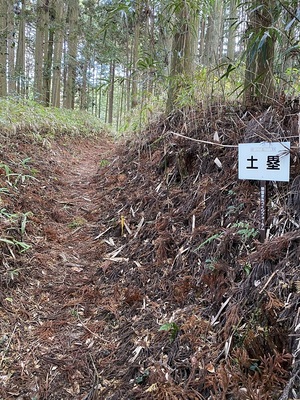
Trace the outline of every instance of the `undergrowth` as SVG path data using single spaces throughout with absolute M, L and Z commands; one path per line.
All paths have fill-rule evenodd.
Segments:
M 16 275 L 14 265 L 17 259 L 30 249 L 33 238 L 27 231 L 32 219 L 36 218 L 34 214 L 36 210 L 28 210 L 20 200 L 27 193 L 28 203 L 32 200 L 33 191 L 40 190 L 40 177 L 46 174 L 49 166 L 41 166 L 39 151 L 44 152 L 45 148 L 51 150 L 53 140 L 74 138 L 78 139 L 85 138 L 93 139 L 99 137 L 106 137 L 110 135 L 109 130 L 99 119 L 83 111 L 78 111 L 48 107 L 44 107 L 35 102 L 30 100 L 14 98 L 7 99 L 1 98 L 0 103 L 0 248 L 1 252 L 0 261 L 0 281 L 5 281 L 8 285 Z
M 109 128 L 104 126 L 100 119 L 84 111 L 78 110 L 70 110 L 51 107 L 45 107 L 33 101 L 24 99 L 13 99 L 15 98 L 5 99 L 0 99 L 0 134 L 29 133 L 38 139 L 42 137 L 52 137 L 64 135 L 90 137 L 101 135 L 109 132 Z

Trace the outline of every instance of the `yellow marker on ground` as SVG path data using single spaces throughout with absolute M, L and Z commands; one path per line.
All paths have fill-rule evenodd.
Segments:
M 121 235 L 122 237 L 124 233 L 125 219 L 125 218 L 122 214 L 120 219 L 121 231 Z

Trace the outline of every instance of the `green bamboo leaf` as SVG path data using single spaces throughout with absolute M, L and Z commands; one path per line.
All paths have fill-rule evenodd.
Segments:
M 285 31 L 286 31 L 290 30 L 292 26 L 296 20 L 296 18 L 292 18 L 292 19 L 285 27 Z
M 263 47 L 267 40 L 267 39 L 271 37 L 269 31 L 265 31 L 258 45 L 258 50 L 259 50 Z
M 210 237 L 200 244 L 195 250 L 196 251 L 200 249 L 206 245 L 207 244 L 220 237 L 221 235 L 221 233 L 218 233 Z
M 14 245 L 15 244 L 14 241 L 4 238 L 0 238 L 0 242 L 3 242 L 10 245 Z
M 236 66 L 235 66 L 231 64 L 229 64 L 226 71 L 217 81 L 217 83 L 222 80 L 222 79 L 227 78 L 229 77 L 230 73 L 236 69 Z

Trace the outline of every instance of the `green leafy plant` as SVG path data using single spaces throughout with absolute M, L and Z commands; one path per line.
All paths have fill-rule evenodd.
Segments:
M 15 186 L 17 186 L 20 181 L 22 184 L 26 183 L 24 182 L 29 179 L 38 181 L 38 179 L 31 175 L 27 174 L 17 173 L 12 173 L 14 174 L 10 174 L 10 176 L 15 177 L 13 184 Z
M 253 361 L 250 366 L 249 369 L 250 371 L 255 372 L 261 373 L 261 370 L 259 366 L 259 362 L 257 361 Z
M 22 166 L 26 167 L 32 160 L 31 157 L 28 157 L 24 158 L 21 162 Z
M 0 208 L 0 216 L 2 216 L 10 220 L 16 220 L 19 216 L 19 214 L 17 213 L 11 213 L 6 210 L 6 208 L 2 208 L 1 210 Z
M 0 168 L 4 170 L 6 178 L 10 178 L 9 177 L 12 172 L 12 171 L 8 165 L 4 163 L 0 163 Z
M 73 308 L 75 309 L 70 310 L 70 313 L 73 317 L 78 318 L 79 314 L 77 309 Z
M 13 303 L 13 298 L 11 297 L 6 297 L 5 300 L 11 303 Z
M 13 172 L 11 168 L 6 164 L 2 163 L 0 163 L 0 168 L 2 168 L 4 170 L 7 181 L 10 185 L 17 186 L 17 185 L 20 181 L 23 185 L 27 179 L 38 180 L 34 176 L 29 174 L 17 173 Z M 24 160 L 20 163 L 23 165 Z M 27 160 L 29 159 L 24 159 Z
M 8 279 L 11 281 L 13 281 L 19 274 L 19 269 L 12 269 L 14 270 L 9 270 L 7 271 L 8 275 Z
M 243 268 L 247 276 L 250 274 L 251 270 L 252 267 L 250 262 L 246 262 Z
M 149 377 L 150 373 L 150 372 L 147 368 L 142 374 L 136 377 L 135 381 L 137 384 L 141 384 L 145 382 L 145 380 Z
M 225 214 L 225 217 L 227 217 L 233 214 L 239 215 L 238 214 L 239 212 L 243 210 L 244 206 L 244 203 L 241 203 L 237 205 L 232 205 L 228 206 Z
M 28 222 L 28 217 L 32 216 L 32 212 L 26 212 L 21 215 L 21 225 L 20 229 L 22 237 L 25 234 L 27 222 Z
M 31 246 L 25 243 L 26 242 L 19 241 L 15 239 L 10 239 L 2 237 L 0 237 L 0 242 L 5 243 L 9 246 L 12 246 L 16 248 L 21 253 L 22 253 L 30 249 Z M 14 258 L 14 254 L 13 251 L 9 248 L 11 253 Z
M 165 331 L 170 332 L 170 340 L 173 342 L 175 339 L 179 331 L 179 326 L 174 322 L 170 322 L 172 323 L 166 323 L 161 326 L 160 325 L 159 331 Z
M 234 229 L 238 228 L 235 233 L 241 236 L 243 242 L 245 242 L 256 237 L 259 233 L 258 230 L 250 226 L 251 225 L 247 222 L 242 221 L 232 224 L 234 225 L 228 226 L 228 229 Z M 195 249 L 195 251 L 199 250 L 213 241 L 223 236 L 226 232 L 224 232 L 226 231 L 220 232 L 213 235 L 208 238 L 198 246 Z
M 102 159 L 101 161 L 100 159 L 99 166 L 102 167 L 107 167 L 105 166 L 109 165 L 109 161 L 106 159 Z
M 68 227 L 72 229 L 74 229 L 78 227 L 83 226 L 86 222 L 86 220 L 85 219 L 81 217 L 78 217 L 76 218 L 68 224 Z
M 21 123 L 23 132 L 28 134 L 38 142 L 47 143 L 45 139 L 57 136 L 61 136 L 66 134 L 72 136 L 79 136 L 94 137 L 100 134 L 98 132 L 109 133 L 109 129 L 99 118 L 81 110 L 76 110 L 62 109 L 51 107 L 45 107 L 29 99 L 22 99 L 22 101 L 16 98 L 1 98 L 1 108 L 9 110 L 9 112 L 1 114 L 0 123 L 0 127 L 14 135 Z M 24 161 L 26 165 L 32 160 L 25 158 Z
M 20 228 L 20 233 L 22 237 L 25 235 L 26 227 L 28 220 L 28 216 L 29 218 L 32 214 L 32 212 L 20 213 L 11 213 L 6 210 L 6 208 L 2 208 L 1 210 L 0 208 L 0 218 L 1 216 L 3 217 L 10 221 L 12 222 L 10 223 L 15 223 L 20 219 L 21 219 Z
M 237 234 L 241 235 L 243 239 L 243 241 L 246 241 L 252 238 L 255 238 L 258 234 L 258 230 L 252 227 L 250 227 L 249 223 L 241 221 L 242 222 L 238 222 L 232 225 L 233 228 L 240 228 L 237 230 Z
M 212 271 L 216 270 L 215 269 L 215 266 L 217 261 L 216 258 L 212 258 L 210 259 L 211 258 L 205 260 L 205 267 L 206 267 Z
M 195 249 L 196 251 L 202 248 L 206 245 L 213 241 L 214 240 L 218 238 L 222 235 L 222 233 L 218 233 L 216 234 L 215 234 L 211 236 L 203 242 Z

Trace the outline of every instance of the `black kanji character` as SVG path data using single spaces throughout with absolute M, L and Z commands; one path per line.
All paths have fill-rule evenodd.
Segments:
M 250 161 L 250 166 L 246 167 L 248 169 L 257 169 L 259 168 L 254 166 L 254 161 L 258 161 L 258 159 L 254 158 L 252 154 L 251 158 L 248 158 L 247 161 Z
M 279 155 L 271 155 L 267 157 L 267 169 L 270 170 L 280 170 L 280 159 Z

